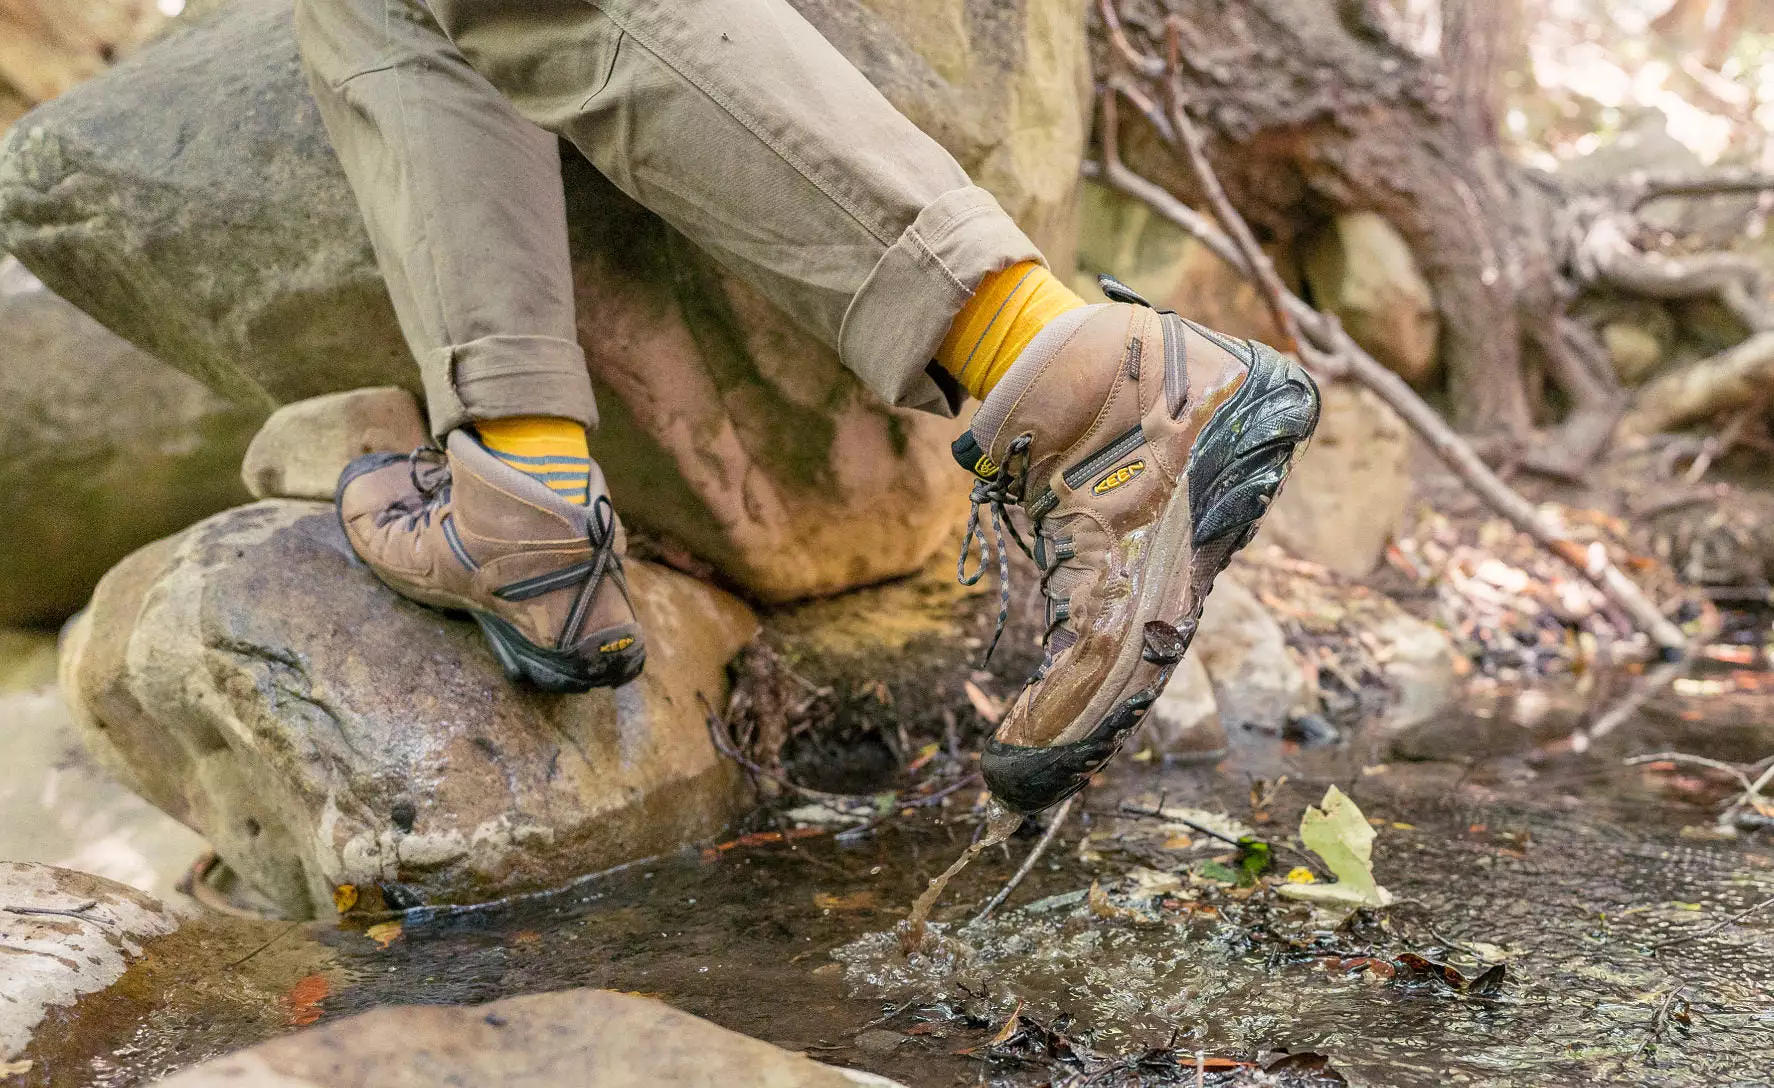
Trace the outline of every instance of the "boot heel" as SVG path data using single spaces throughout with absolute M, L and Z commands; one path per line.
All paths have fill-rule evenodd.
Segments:
M 1320 399 L 1316 384 L 1300 365 L 1266 345 L 1251 343 L 1250 368 L 1245 382 L 1233 398 L 1216 412 L 1197 442 L 1188 467 L 1195 548 L 1199 549 L 1231 536 L 1227 557 L 1250 541 L 1290 472 L 1296 448 L 1310 439 L 1319 419 Z

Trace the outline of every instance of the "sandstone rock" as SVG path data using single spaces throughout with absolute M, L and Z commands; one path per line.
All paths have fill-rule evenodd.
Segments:
M 1189 760 L 1209 759 L 1225 753 L 1228 741 L 1221 719 L 1212 681 L 1202 661 L 1205 650 L 1185 658 L 1160 697 L 1148 713 L 1132 747 L 1158 758 Z
M 1600 331 L 1601 338 L 1616 372 L 1624 384 L 1633 385 L 1641 383 L 1657 369 L 1664 359 L 1664 346 L 1652 332 L 1641 326 L 1625 321 L 1613 321 L 1603 326 Z
M 523 692 L 507 682 L 473 626 L 400 600 L 351 557 L 330 505 L 272 500 L 226 512 L 134 554 L 104 579 L 64 649 L 63 678 L 90 749 L 127 785 L 205 837 L 232 869 L 294 917 L 329 913 L 338 884 L 377 890 L 392 904 L 482 901 L 546 886 L 717 833 L 742 799 L 734 771 L 712 750 L 703 705 L 723 705 L 726 663 L 756 629 L 750 610 L 716 589 L 644 563 L 630 563 L 630 584 L 649 636 L 650 660 L 643 680 L 615 691 L 556 698 Z
M 1314 437 L 1302 453 L 1292 475 L 1263 524 L 1258 541 L 1280 545 L 1289 552 L 1352 577 L 1366 576 L 1376 567 L 1407 513 L 1411 493 L 1410 460 L 1413 438 L 1404 422 L 1372 392 L 1337 382 L 1322 387 L 1322 417 Z
M 320 396 L 282 406 L 270 416 L 248 446 L 241 470 L 242 481 L 254 498 L 296 498 L 332 501 L 340 472 L 357 456 L 376 451 L 409 451 L 431 440 L 416 398 L 402 388 L 380 387 Z
M 50 1009 L 72 1004 L 80 995 L 101 990 L 120 977 L 130 962 L 141 955 L 145 941 L 177 929 L 177 919 L 152 897 L 100 877 L 34 863 L 0 862 L 0 958 L 8 965 L 0 974 L 0 1064 L 14 1057 L 28 1045 L 35 1029 Z
M 1220 575 L 1206 605 L 1191 654 L 1205 667 L 1226 733 L 1233 737 L 1250 732 L 1278 735 L 1292 713 L 1315 707 L 1315 694 L 1309 690 L 1304 673 L 1289 653 L 1283 631 L 1268 610 L 1233 575 Z
M 1370 211 L 1339 215 L 1330 226 L 1308 244 L 1305 251 L 1305 277 L 1319 306 L 1336 315 L 1354 338 L 1378 360 L 1415 385 L 1427 385 L 1436 374 L 1439 321 L 1433 294 L 1405 240 L 1383 217 Z
M 1383 718 L 1386 728 L 1395 730 L 1406 729 L 1438 717 L 1448 711 L 1457 700 L 1460 687 L 1460 673 L 1453 644 L 1445 632 L 1399 611 L 1373 627 L 1374 638 L 1383 651 L 1382 668 L 1394 697 Z
M 243 499 L 235 466 L 261 414 L 223 401 L 194 380 L 134 348 L 49 291 L 11 258 L 0 257 L 0 448 L 0 495 L 6 496 L 7 542 L 0 550 L 0 626 L 59 622 L 78 609 L 105 570 L 133 549 Z
M 132 0 L 5 0 L 0 3 L 0 88 L 24 104 L 48 100 L 96 73 L 149 38 L 165 22 L 166 14 L 155 4 Z M 0 114 L 0 126 L 13 119 Z
M 34 113 L 9 135 L 0 164 L 0 237 L 54 286 L 116 330 L 234 399 L 266 409 L 322 393 L 389 383 L 417 390 L 417 372 L 400 338 L 352 198 L 299 72 L 287 0 L 239 0 Z M 880 406 L 826 350 L 573 156 L 566 170 L 582 327 L 606 422 L 593 444 L 627 521 L 678 542 L 759 598 L 778 600 L 839 590 L 914 570 L 948 534 L 965 488 L 945 449 L 958 424 Z M 1076 0 L 981 6 L 964 0 L 796 0 L 808 18 L 1000 199 L 1063 270 L 1070 265 L 1078 168 L 1091 110 L 1083 27 Z
M 163 1088 L 426 1088 L 442 1084 L 497 1084 L 512 1088 L 615 1088 L 634 1085 L 682 1088 L 895 1088 L 894 1082 L 866 1073 L 832 1067 L 727 1030 L 649 998 L 598 990 L 570 990 L 506 999 L 474 1007 L 423 1005 L 378 1009 L 204 1063 L 156 1083 Z
M 1122 195 L 1091 181 L 1082 185 L 1077 290 L 1088 299 L 1099 299 L 1096 274 L 1107 273 L 1126 283 L 1161 308 L 1169 308 L 1228 334 L 1272 342 L 1280 338 L 1259 291 L 1245 278 L 1195 239 L 1139 201 Z

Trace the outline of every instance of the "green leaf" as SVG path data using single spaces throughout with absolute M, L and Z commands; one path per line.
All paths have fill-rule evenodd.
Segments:
M 1300 837 L 1306 847 L 1319 856 L 1337 879 L 1335 884 L 1283 885 L 1276 890 L 1283 896 L 1328 905 L 1359 906 L 1383 906 L 1391 902 L 1392 896 L 1378 885 L 1373 878 L 1371 856 L 1375 832 L 1354 802 L 1333 785 L 1327 790 L 1320 807 L 1307 809 L 1301 820 Z

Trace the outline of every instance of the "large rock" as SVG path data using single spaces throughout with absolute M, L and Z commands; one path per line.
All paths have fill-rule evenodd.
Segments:
M 1343 383 L 1321 386 L 1322 410 L 1320 424 L 1259 532 L 1259 541 L 1275 544 L 1296 555 L 1354 578 L 1372 573 L 1407 515 L 1412 491 L 1410 464 L 1413 438 L 1406 424 L 1371 391 Z
M 510 1088 L 835 1088 L 895 1088 L 894 1082 L 866 1073 L 832 1067 L 730 1031 L 646 997 L 598 990 L 570 990 L 501 1000 L 474 1007 L 423 1005 L 378 1009 L 204 1063 L 156 1083 L 163 1088 L 431 1088 L 438 1085 L 498 1084 Z
M 1232 737 L 1253 733 L 1279 736 L 1290 717 L 1316 708 L 1316 699 L 1298 662 L 1290 654 L 1282 627 L 1255 595 L 1233 575 L 1222 575 L 1217 579 L 1202 616 L 1193 650 L 1210 680 L 1222 727 Z
M 431 441 L 416 399 L 404 389 L 384 387 L 354 390 L 312 398 L 286 405 L 272 414 L 251 441 L 241 467 L 241 479 L 254 498 L 301 498 L 332 502 L 341 473 L 353 459 L 368 453 L 382 451 L 407 452 Z
M 20 1070 L 6 1064 L 28 1045 L 36 1028 L 51 1009 L 71 1005 L 79 996 L 104 989 L 121 976 L 130 963 L 141 955 L 145 941 L 177 929 L 178 919 L 148 895 L 100 877 L 34 863 L 0 862 L 0 962 L 6 965 L 0 972 L 0 1081 Z
M 134 554 L 105 578 L 65 640 L 62 675 L 89 748 L 128 786 L 204 836 L 232 869 L 294 917 L 330 913 L 339 885 L 380 892 L 387 905 L 480 901 L 543 887 L 717 833 L 743 798 L 733 770 L 712 748 L 704 705 L 723 706 L 726 663 L 756 629 L 750 610 L 725 594 L 673 572 L 631 562 L 630 585 L 649 635 L 650 659 L 644 678 L 621 689 L 565 698 L 525 693 L 507 682 L 474 627 L 397 598 L 352 558 L 329 505 L 272 500 L 226 512 Z
M 1275 343 L 1280 337 L 1258 287 L 1198 241 L 1142 201 L 1120 194 L 1096 182 L 1085 182 L 1081 190 L 1077 288 L 1088 300 L 1098 298 L 1096 275 L 1107 273 L 1126 283 L 1161 308 L 1168 308 L 1231 335 Z
M 299 72 L 287 0 L 238 0 L 32 114 L 13 129 L 0 161 L 0 237 L 54 287 L 115 330 L 236 400 L 263 408 L 367 384 L 419 388 L 354 204 Z M 771 600 L 825 593 L 914 570 L 949 532 L 965 489 L 944 448 L 956 424 L 882 406 L 822 347 L 573 156 L 567 181 L 584 343 L 602 396 L 604 425 L 594 444 L 626 520 L 685 545 L 753 594 Z M 967 0 L 797 0 L 799 8 L 911 118 L 937 137 L 1033 234 L 1062 269 L 1070 265 L 1078 167 L 1091 111 L 1081 6 L 1074 0 L 981 5 Z
M 1436 376 L 1439 318 L 1432 291 L 1404 238 L 1383 217 L 1372 211 L 1342 214 L 1305 247 L 1305 277 L 1318 304 L 1338 317 L 1353 337 L 1378 360 L 1415 385 L 1426 385 Z
M 6 501 L 6 545 L 0 548 L 0 626 L 57 623 L 79 608 L 105 570 L 130 551 L 245 498 L 237 476 L 239 458 L 263 413 L 228 403 L 191 378 L 143 353 L 60 299 L 11 258 L 0 256 L 0 473 L 0 494 Z

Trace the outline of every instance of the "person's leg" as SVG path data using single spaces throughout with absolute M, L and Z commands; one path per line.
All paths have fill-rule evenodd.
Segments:
M 298 41 L 322 118 L 360 206 L 405 337 L 421 368 L 434 434 L 441 438 L 466 422 L 545 413 L 595 425 L 596 411 L 584 355 L 577 341 L 557 138 L 525 120 L 449 43 L 418 0 L 300 0 L 295 9 Z
M 523 119 L 456 51 L 418 0 L 298 0 L 296 29 L 315 99 L 360 206 L 405 336 L 421 368 L 434 433 L 447 451 L 436 466 L 375 453 L 348 466 L 338 486 L 339 517 L 353 548 L 386 584 L 423 603 L 473 612 L 509 674 L 555 691 L 624 683 L 642 667 L 645 648 L 621 577 L 622 535 L 586 446 L 585 428 L 597 420 L 585 357 L 578 346 L 557 138 Z
M 955 317 L 990 274 L 1042 256 L 987 192 L 974 185 L 950 154 L 893 108 L 858 71 L 784 0 L 432 0 L 431 8 L 462 54 L 530 119 L 568 138 L 615 184 L 760 289 L 798 323 L 837 348 L 845 364 L 889 404 L 948 409 L 954 407 L 954 383 L 946 395 L 928 371 Z

